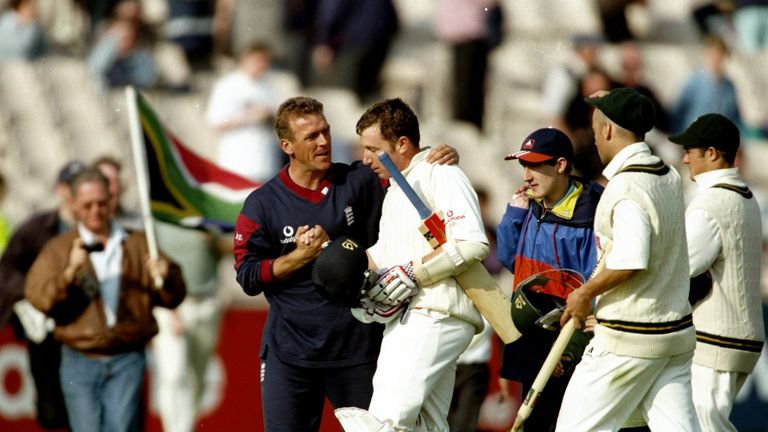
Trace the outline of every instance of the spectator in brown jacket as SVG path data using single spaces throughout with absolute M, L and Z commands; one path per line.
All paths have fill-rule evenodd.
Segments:
M 127 231 L 112 219 L 109 204 L 108 180 L 96 169 L 87 169 L 76 176 L 72 182 L 73 207 L 78 223 L 76 228 L 54 238 L 46 244 L 27 275 L 25 294 L 32 305 L 55 320 L 54 336 L 62 342 L 61 383 L 72 431 L 141 431 L 142 384 L 146 363 L 144 352 L 145 345 L 157 332 L 157 325 L 152 314 L 153 306 L 174 308 L 182 301 L 186 291 L 179 267 L 164 256 L 150 260 L 144 234 Z M 153 281 L 162 281 L 160 287 Z
M 0 260 L 0 278 L 3 282 L 0 286 L 0 328 L 8 322 L 13 324 L 20 338 L 25 339 L 29 362 L 29 370 L 34 382 L 36 398 L 35 403 L 37 423 L 43 430 L 68 430 L 68 421 L 65 405 L 60 385 L 59 370 L 62 344 L 49 333 L 48 320 L 24 299 L 24 288 L 27 274 L 38 255 L 48 241 L 58 235 L 69 230 L 76 223 L 71 201 L 71 182 L 77 174 L 88 167 L 83 161 L 73 160 L 62 166 L 58 174 L 52 193 L 57 203 L 57 207 L 32 214 L 16 228 Z

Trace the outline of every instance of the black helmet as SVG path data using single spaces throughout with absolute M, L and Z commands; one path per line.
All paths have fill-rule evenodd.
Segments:
M 328 244 L 315 261 L 312 273 L 312 280 L 320 294 L 329 300 L 343 304 L 350 307 L 359 307 L 362 293 L 369 288 L 375 279 L 376 274 L 368 269 L 368 259 L 364 247 L 357 241 L 349 237 L 342 236 L 335 239 Z

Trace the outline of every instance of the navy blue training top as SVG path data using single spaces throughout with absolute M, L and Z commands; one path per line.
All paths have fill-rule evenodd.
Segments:
M 356 239 L 367 248 L 376 243 L 382 203 L 385 191 L 377 175 L 368 167 L 357 161 L 350 165 L 334 163 L 320 186 L 315 190 L 306 189 L 293 182 L 288 175 L 287 166 L 275 177 L 258 189 L 252 192 L 245 201 L 236 225 L 234 249 L 237 280 L 247 295 L 253 296 L 264 292 L 270 308 L 262 339 L 261 356 L 265 355 L 267 349 L 283 362 L 303 367 L 335 367 L 356 365 L 376 360 L 384 327 L 377 324 L 363 324 L 352 316 L 349 307 L 328 301 L 318 293 L 311 280 L 312 264 L 308 264 L 283 281 L 276 280 L 272 271 L 272 264 L 275 259 L 295 249 L 294 234 L 299 226 L 319 224 L 332 239 L 343 234 Z

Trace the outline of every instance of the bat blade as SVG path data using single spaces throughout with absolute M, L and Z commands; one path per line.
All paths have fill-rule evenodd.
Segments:
M 491 276 L 481 262 L 476 262 L 463 272 L 454 277 L 476 307 L 488 322 L 502 341 L 506 344 L 512 343 L 522 336 L 512 320 L 511 309 L 511 301 L 498 285 L 496 279 Z

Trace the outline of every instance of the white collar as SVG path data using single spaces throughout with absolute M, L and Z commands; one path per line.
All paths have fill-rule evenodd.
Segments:
M 622 168 L 627 164 L 628 160 L 637 155 L 641 154 L 650 156 L 652 154 L 649 146 L 645 142 L 641 141 L 628 145 L 618 152 L 606 166 L 603 171 L 604 177 L 609 180 Z
M 706 189 L 720 183 L 725 183 L 737 186 L 747 186 L 740 174 L 739 174 L 738 168 L 732 168 L 715 169 L 711 171 L 703 172 L 694 176 L 694 181 L 696 182 L 698 190 Z
M 407 176 L 410 171 L 412 171 L 415 166 L 424 160 L 425 160 L 431 149 L 430 147 L 422 147 L 419 152 L 415 155 L 413 157 L 410 161 L 408 166 L 402 171 L 403 176 Z
M 122 225 L 114 221 L 111 222 L 110 233 L 106 243 L 112 243 L 113 241 L 122 242 L 127 236 L 127 232 Z M 77 227 L 80 238 L 87 244 L 90 244 L 96 241 L 96 235 L 85 227 L 80 223 L 78 223 Z

